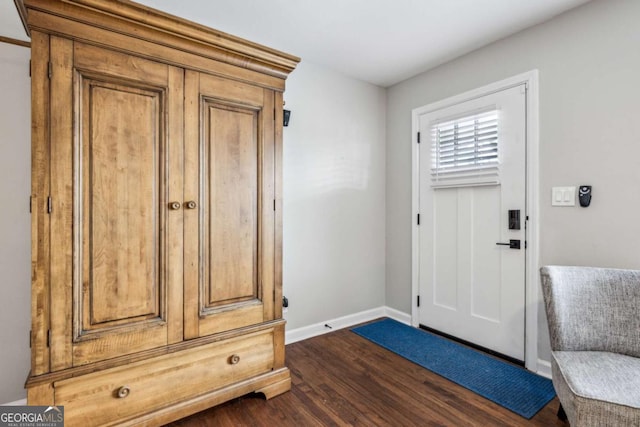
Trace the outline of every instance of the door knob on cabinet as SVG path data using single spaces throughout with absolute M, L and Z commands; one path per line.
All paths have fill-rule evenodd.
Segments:
M 233 365 L 238 364 L 240 360 L 240 356 L 236 354 L 233 354 L 229 359 L 229 363 Z
M 130 389 L 127 385 L 120 387 L 117 391 L 117 397 L 120 398 L 126 398 L 130 393 Z
M 182 205 L 178 202 L 171 202 L 169 205 L 170 209 L 175 210 L 179 210 L 181 206 Z
M 189 201 L 185 203 L 186 208 L 189 209 L 194 209 L 198 206 L 197 205 L 195 201 Z

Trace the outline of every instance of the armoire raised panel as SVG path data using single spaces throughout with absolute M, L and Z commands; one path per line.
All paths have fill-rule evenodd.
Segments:
M 64 405 L 66 425 L 160 425 L 247 393 L 258 392 L 270 398 L 290 389 L 290 374 L 284 363 L 284 321 L 282 317 L 282 96 L 286 77 L 300 59 L 127 1 L 81 0 L 23 0 L 32 40 L 32 332 L 32 369 L 26 384 L 29 404 Z
M 188 70 L 185 77 L 186 113 L 185 156 L 189 179 L 185 184 L 186 198 L 205 209 L 185 217 L 185 226 L 190 234 L 198 237 L 185 242 L 185 250 L 190 254 L 189 259 L 199 259 L 201 264 L 189 263 L 185 272 L 185 338 L 194 338 L 220 332 L 226 329 L 245 327 L 274 319 L 275 271 L 275 127 L 276 92 L 240 82 L 230 82 L 226 79 Z

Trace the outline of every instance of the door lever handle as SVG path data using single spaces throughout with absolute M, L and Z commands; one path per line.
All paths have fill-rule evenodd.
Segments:
M 509 248 L 514 249 L 521 249 L 521 241 L 519 240 L 514 239 L 510 239 L 509 243 L 499 243 L 501 242 L 496 243 L 496 245 L 509 246 Z

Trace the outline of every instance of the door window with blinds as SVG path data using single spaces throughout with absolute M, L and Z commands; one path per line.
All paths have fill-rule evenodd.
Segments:
M 440 118 L 432 122 L 430 130 L 431 150 L 431 175 L 432 187 L 448 187 L 498 184 L 500 176 L 500 140 L 499 136 L 500 118 L 500 112 L 495 105 L 480 110 L 463 112 L 454 116 Z

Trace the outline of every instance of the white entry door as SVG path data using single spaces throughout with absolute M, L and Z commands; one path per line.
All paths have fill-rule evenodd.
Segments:
M 525 84 L 418 116 L 421 141 L 419 145 L 419 292 L 420 298 L 419 323 L 423 325 L 522 361 L 524 357 L 525 304 L 526 150 L 526 91 Z

